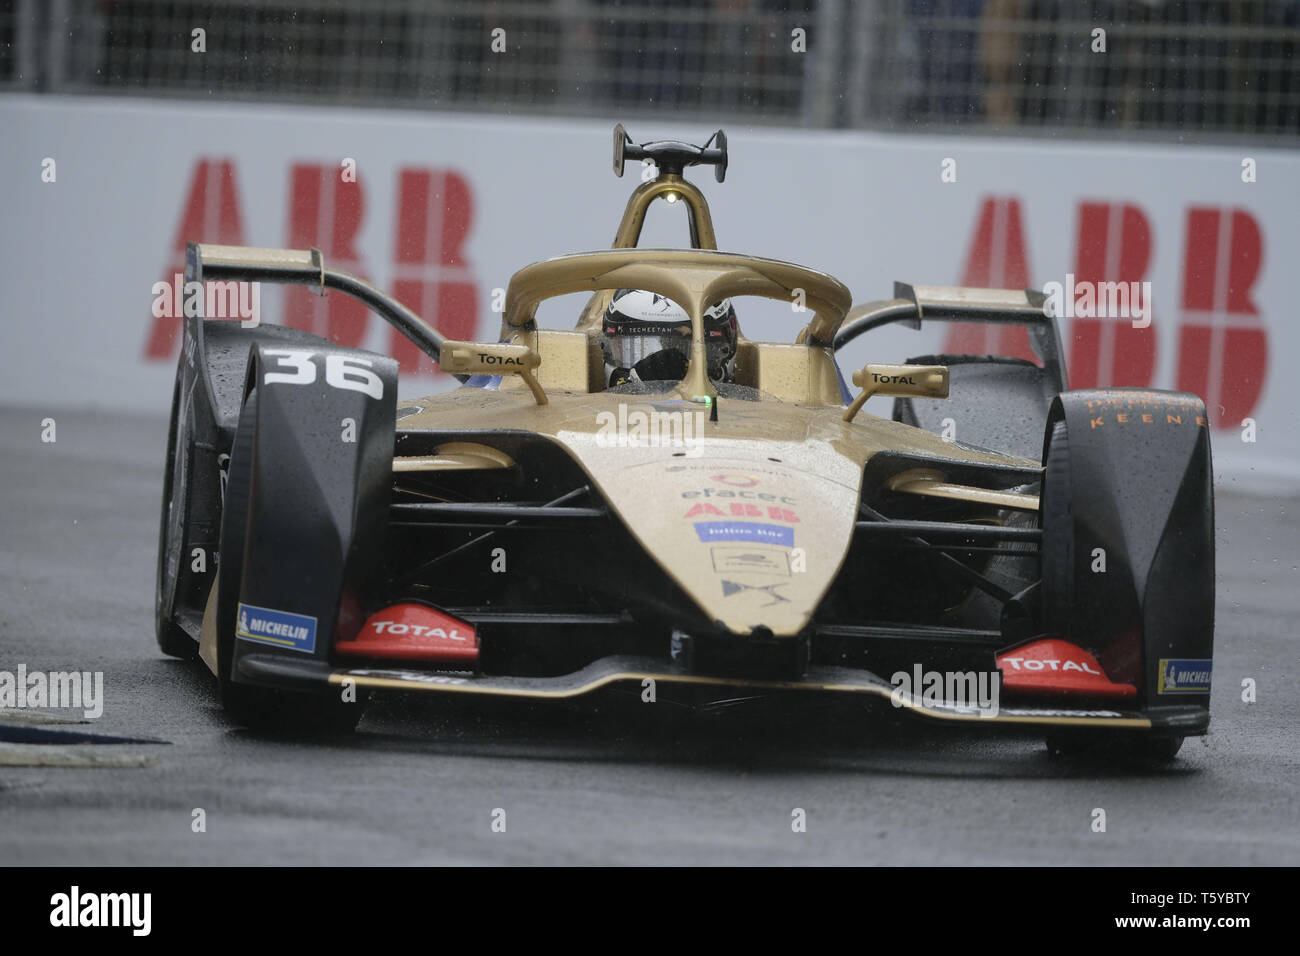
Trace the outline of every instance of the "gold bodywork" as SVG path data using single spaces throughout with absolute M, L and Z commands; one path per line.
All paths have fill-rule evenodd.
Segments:
M 874 395 L 921 396 L 947 398 L 949 393 L 949 372 L 945 366 L 871 365 L 853 373 L 852 382 L 861 388 L 861 392 L 846 410 L 843 417 L 846 422 L 851 422 L 869 398 Z
M 956 484 L 946 479 L 945 463 L 1036 468 L 1038 463 L 954 444 L 926 431 L 858 411 L 867 394 L 888 388 L 859 372 L 865 394 L 847 410 L 831 343 L 851 306 L 850 290 L 829 275 L 783 261 L 718 252 L 708 206 L 699 190 L 676 174 L 665 174 L 636 188 L 610 250 L 552 258 L 520 269 L 509 281 L 499 344 L 444 341 L 396 300 L 368 301 L 390 321 L 412 332 L 448 372 L 501 374 L 494 388 L 467 387 L 417 400 L 400 421 L 401 430 L 455 431 L 463 439 L 426 455 L 396 458 L 394 473 L 527 468 L 492 446 L 494 432 L 525 430 L 563 447 L 641 546 L 708 618 L 739 635 L 764 627 L 777 637 L 794 637 L 805 629 L 845 560 L 859 511 L 865 465 L 880 451 L 906 452 L 926 459 L 927 468 L 898 477 L 891 490 L 1011 508 L 1036 506 L 1033 496 Z M 597 341 L 603 311 L 618 288 L 647 289 L 675 301 L 690 317 L 692 341 L 686 376 L 663 395 L 632 395 L 604 391 L 604 364 Z M 734 384 L 756 391 L 758 401 L 721 397 L 708 377 L 703 315 L 709 305 L 736 295 L 804 302 L 812 318 L 784 344 L 738 339 Z M 345 288 L 352 278 L 326 271 L 318 253 L 197 246 L 197 255 L 213 273 Z M 636 249 L 646 210 L 655 198 L 683 200 L 690 212 L 694 249 Z M 547 298 L 585 291 L 594 293 L 572 331 L 537 329 L 536 310 Z M 908 394 L 947 395 L 947 368 L 894 366 L 894 375 L 917 374 Z M 203 631 L 208 638 L 214 606 L 210 601 Z
M 395 457 L 393 465 L 394 473 L 444 471 L 476 471 L 509 469 L 515 466 L 515 462 L 507 454 L 489 446 L 476 443 L 465 442 L 461 443 L 449 443 L 439 446 L 432 455 Z
M 1137 730 L 1151 729 L 1151 720 L 1139 714 L 1121 711 L 1063 712 L 1019 706 L 1002 708 L 995 715 L 938 703 L 924 703 L 907 695 L 897 696 L 891 684 L 865 671 L 815 667 L 800 680 L 737 678 L 684 673 L 663 667 L 659 662 L 634 658 L 613 658 L 599 663 L 566 679 L 533 682 L 448 675 L 431 675 L 408 671 L 380 671 L 350 667 L 333 671 L 327 681 L 337 689 L 348 686 L 379 690 L 397 690 L 468 696 L 509 697 L 530 700 L 561 700 L 577 698 L 614 685 L 627 684 L 642 688 L 648 680 L 658 685 L 707 689 L 726 695 L 811 692 L 888 700 L 919 716 L 956 722 L 1047 727 L 1082 726 Z
M 747 295 L 792 301 L 800 297 L 815 317 L 807 327 L 809 346 L 799 346 L 807 351 L 820 344 L 830 373 L 835 367 L 825 346 L 829 345 L 851 302 L 851 293 L 841 282 L 825 274 L 786 262 L 705 250 L 616 249 L 554 258 L 522 268 L 511 279 L 507 289 L 501 339 L 518 344 L 512 336 L 518 330 L 534 330 L 537 308 L 546 299 L 578 292 L 606 292 L 622 288 L 642 289 L 663 295 L 678 304 L 689 316 L 692 329 L 691 352 L 685 377 L 675 390 L 676 396 L 688 400 L 712 398 L 718 393 L 708 377 L 703 315 L 706 308 L 724 298 Z M 804 384 L 811 389 L 814 384 L 810 377 Z
M 1040 496 L 1010 491 L 974 487 L 946 481 L 942 472 L 934 469 L 912 469 L 895 475 L 884 484 L 889 490 L 922 496 L 966 501 L 987 504 L 1000 508 L 1036 512 L 1040 509 Z
M 530 390 L 538 404 L 547 404 L 546 394 L 536 378 L 535 372 L 540 360 L 536 351 L 526 344 L 481 343 L 446 340 L 441 344 L 440 365 L 444 371 L 454 374 L 499 374 L 508 373 L 517 375 Z
M 504 375 L 495 389 L 466 388 L 414 402 L 420 410 L 401 419 L 403 430 L 458 430 L 489 444 L 492 431 L 525 430 L 563 446 L 643 548 L 710 619 L 741 635 L 763 627 L 779 638 L 804 631 L 847 555 L 861 500 L 864 465 L 879 451 L 904 451 L 935 460 L 935 469 L 895 490 L 1020 507 L 1029 497 L 943 482 L 942 462 L 1036 467 L 1038 463 L 958 446 L 920 429 L 870 415 L 847 415 L 830 344 L 852 301 L 847 287 L 828 275 L 786 262 L 707 250 L 618 249 L 549 259 L 520 269 L 509 282 L 500 339 L 531 357 L 548 403 L 531 401 L 520 378 Z M 662 395 L 627 395 L 603 391 L 604 365 L 595 337 L 609 292 L 634 287 L 662 294 L 686 310 L 692 325 L 692 352 L 684 380 Z M 743 295 L 805 301 L 812 318 L 791 343 L 739 341 L 734 382 L 758 391 L 758 401 L 721 398 L 708 378 L 702 313 L 720 299 Z M 670 191 L 688 197 L 709 242 L 713 232 L 702 197 L 679 178 L 639 186 L 630 203 L 615 243 L 635 243 L 646 204 Z M 946 367 L 868 366 L 879 373 L 863 392 L 947 395 Z M 584 291 L 596 293 L 572 332 L 536 329 L 536 309 L 548 298 Z M 908 378 L 907 386 L 883 383 L 884 373 Z M 409 458 L 401 463 L 402 471 L 421 470 Z
M 843 421 L 841 403 L 811 400 L 806 386 L 785 399 L 769 393 L 757 401 L 718 399 L 716 422 L 702 408 L 671 401 L 672 396 L 639 396 L 552 390 L 548 405 L 537 406 L 523 389 L 506 378 L 499 389 L 464 388 L 415 402 L 422 410 L 402 418 L 402 429 L 459 429 L 487 444 L 494 430 L 527 430 L 563 446 L 650 556 L 710 618 L 741 635 L 763 625 L 779 636 L 795 636 L 806 626 L 845 559 L 857 516 L 864 464 L 879 451 L 903 450 L 935 460 L 935 475 L 942 475 L 942 462 L 1036 467 L 1026 460 L 962 448 L 925 431 L 865 413 L 852 423 Z M 989 504 L 986 489 L 970 488 L 969 499 Z M 544 343 L 541 368 L 548 367 Z M 951 485 L 949 497 L 962 497 Z
M 687 211 L 694 240 L 694 247 L 709 250 L 717 250 L 717 245 L 709 207 L 702 193 L 681 175 L 668 173 L 643 183 L 635 189 L 627 204 L 612 247 L 616 249 L 633 248 L 637 246 L 649 206 L 657 199 L 673 202 L 682 201 Z
M 508 288 L 500 343 L 441 342 L 443 368 L 462 373 L 503 373 L 496 388 L 465 387 L 411 402 L 418 409 L 401 419 L 402 430 L 459 431 L 465 439 L 426 456 L 397 458 L 395 473 L 523 467 L 492 446 L 492 432 L 526 430 L 564 447 L 642 547 L 709 619 L 740 635 L 763 627 L 779 638 L 804 631 L 845 559 L 858 515 L 864 466 L 879 451 L 903 451 L 926 458 L 933 466 L 894 484 L 892 490 L 1010 508 L 1029 508 L 1034 497 L 956 484 L 945 480 L 944 463 L 1036 468 L 1038 463 L 956 445 L 923 430 L 868 414 L 847 414 L 830 343 L 851 304 L 849 289 L 828 275 L 790 263 L 705 249 L 675 250 L 625 248 L 562 257 L 530 265 L 513 275 Z M 694 337 L 685 379 L 663 395 L 629 395 L 603 391 L 604 367 L 589 306 L 572 332 L 536 328 L 536 309 L 545 299 L 580 291 L 594 292 L 593 304 L 616 288 L 643 288 L 671 298 L 689 314 Z M 813 316 L 792 343 L 738 342 L 735 383 L 758 392 L 758 401 L 722 398 L 708 377 L 702 314 L 715 301 L 745 294 L 791 301 L 800 294 Z M 915 378 L 903 391 L 931 395 L 946 394 L 947 370 L 942 367 L 869 366 L 855 377 L 870 392 L 890 389 L 865 377 L 872 369 Z M 315 273 L 320 267 L 318 254 L 268 251 L 264 261 Z M 254 269 L 262 263 L 259 251 L 222 248 L 221 256 Z M 666 190 L 639 188 L 634 203 Z M 634 237 L 626 218 L 619 239 Z M 684 196 L 692 195 L 680 182 L 670 184 Z M 706 212 L 699 222 L 712 235 Z

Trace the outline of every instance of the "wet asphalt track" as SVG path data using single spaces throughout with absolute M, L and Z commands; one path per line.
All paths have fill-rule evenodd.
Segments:
M 457 708 L 428 698 L 401 697 L 371 707 L 354 738 L 328 742 L 277 739 L 234 729 L 224 719 L 205 669 L 161 657 L 152 636 L 152 594 L 165 421 L 59 414 L 56 444 L 41 444 L 41 411 L 0 410 L 0 670 L 104 670 L 106 707 L 93 724 L 19 724 L 1 714 L 0 773 L 0 864 L 834 863 L 839 864 L 1300 864 L 1300 571 L 1300 501 L 1254 498 L 1219 489 L 1219 617 L 1211 735 L 1186 743 L 1178 761 L 1162 772 L 1114 771 L 1052 760 L 1038 741 L 911 724 L 867 723 L 856 714 L 802 709 L 792 717 L 756 712 L 673 720 L 670 709 L 611 700 L 598 708 Z M 41 729 L 163 740 L 167 743 L 68 744 L 39 739 Z M 1258 703 L 1240 702 L 1241 678 L 1257 679 Z M 807 833 L 791 832 L 791 810 L 807 810 Z M 1091 832 L 1092 811 L 1107 812 L 1107 833 Z M 190 829 L 194 808 L 206 811 L 206 833 Z M 491 832 L 495 808 L 506 810 L 506 832 Z

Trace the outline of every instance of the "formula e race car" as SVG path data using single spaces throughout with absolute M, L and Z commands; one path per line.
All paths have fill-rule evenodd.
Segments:
M 362 300 L 462 383 L 450 392 L 399 402 L 397 362 L 289 328 L 187 317 L 175 384 L 161 523 L 156 600 L 157 641 L 168 655 L 198 656 L 217 677 L 226 711 L 244 726 L 351 729 L 367 696 L 390 689 L 517 698 L 573 698 L 616 685 L 688 701 L 849 694 L 945 721 L 1017 726 L 1046 738 L 1052 748 L 1163 760 L 1208 727 L 1215 583 L 1211 455 L 1204 407 L 1195 395 L 1146 389 L 1067 390 L 1058 331 L 1041 292 L 895 285 L 893 299 L 852 307 L 849 289 L 831 276 L 787 262 L 718 251 L 708 204 L 684 170 L 704 164 L 723 182 L 728 148 L 721 130 L 703 147 L 672 141 L 636 144 L 615 128 L 615 173 L 629 160 L 651 160 L 658 174 L 634 188 L 611 249 L 554 258 L 523 267 L 509 281 L 499 342 L 450 341 L 393 298 L 301 251 L 189 244 L 187 283 L 282 282 L 333 290 Z M 885 323 L 1010 323 L 1026 328 L 1038 361 L 986 355 L 932 355 L 853 370 L 854 396 L 836 365 L 837 349 Z M 804 302 L 788 342 L 754 342 L 740 333 L 731 296 Z M 683 203 L 691 229 L 689 249 L 638 248 L 646 210 L 657 199 Z M 573 293 L 592 293 L 573 329 L 538 328 L 540 303 Z M 870 395 L 893 396 L 892 419 L 862 410 Z

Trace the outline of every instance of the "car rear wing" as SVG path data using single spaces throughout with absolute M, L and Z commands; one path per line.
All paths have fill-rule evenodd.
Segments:
M 923 321 L 995 323 L 1024 326 L 1028 333 L 1031 347 L 1061 392 L 1066 388 L 1063 356 L 1057 323 L 1046 307 L 1047 297 L 1042 291 L 913 285 L 895 281 L 893 299 L 866 303 L 852 308 L 834 336 L 833 345 L 836 351 L 864 333 L 887 324 L 900 323 L 919 330 Z
M 335 289 L 362 302 L 382 317 L 435 361 L 439 361 L 445 338 L 406 306 L 357 277 L 325 267 L 319 249 L 293 250 L 206 244 L 189 242 L 186 248 L 185 282 L 227 281 L 270 282 L 317 287 L 323 296 L 326 289 Z

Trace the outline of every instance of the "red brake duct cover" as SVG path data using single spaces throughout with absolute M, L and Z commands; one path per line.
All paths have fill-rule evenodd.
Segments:
M 340 655 L 399 660 L 473 665 L 478 659 L 478 640 L 473 626 L 429 607 L 413 603 L 402 603 L 378 611 L 367 620 L 354 641 L 338 641 L 335 648 Z
M 1002 672 L 1003 690 L 1055 695 L 1136 698 L 1137 690 L 1133 685 L 1113 683 L 1106 675 L 1096 658 L 1082 648 L 1061 639 L 1042 638 L 997 655 L 997 666 Z

